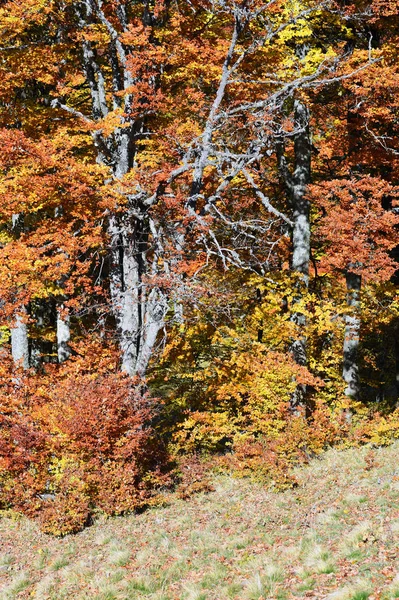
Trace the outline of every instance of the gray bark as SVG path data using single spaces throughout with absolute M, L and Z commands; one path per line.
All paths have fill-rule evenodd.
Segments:
M 148 211 L 152 203 L 146 206 L 139 194 L 127 197 L 127 207 L 122 211 L 110 214 L 108 220 L 111 306 L 116 325 L 116 330 L 121 352 L 122 370 L 131 376 L 137 374 L 144 375 L 159 332 L 163 326 L 166 309 L 162 293 L 156 292 L 147 299 L 147 254 L 150 248 L 149 240 Z M 119 37 L 119 33 L 102 9 L 102 1 L 83 0 L 84 10 L 79 15 L 82 29 L 88 24 L 97 20 L 106 28 L 110 36 L 109 61 L 112 83 L 109 90 L 95 48 L 89 41 L 82 42 L 82 54 L 84 71 L 90 89 L 92 105 L 92 117 L 96 121 L 105 117 L 111 109 L 122 107 L 127 115 L 130 111 L 131 95 L 126 91 L 135 83 L 127 67 L 127 52 Z M 111 137 L 104 138 L 99 131 L 93 135 L 98 153 L 98 162 L 110 166 L 115 181 L 121 181 L 133 165 L 135 153 L 135 134 L 140 130 L 141 122 L 131 122 L 128 117 L 121 117 L 121 128 L 116 128 Z M 117 16 L 120 31 L 128 30 L 124 4 L 120 2 L 118 7 Z M 142 18 L 148 18 L 148 9 Z M 111 97 L 112 107 L 107 106 Z
M 143 325 L 143 342 L 137 357 L 136 366 L 136 372 L 143 376 L 145 373 L 155 345 L 159 332 L 164 325 L 164 320 L 167 309 L 167 300 L 163 293 L 153 287 L 147 299 L 146 308 L 147 308 L 145 318 Z
M 308 286 L 310 254 L 310 206 L 309 201 L 306 197 L 306 192 L 311 176 L 311 147 L 309 123 L 309 111 L 301 101 L 296 100 L 294 104 L 295 129 L 294 144 L 295 163 L 293 174 L 287 177 L 286 167 L 280 168 L 285 175 L 286 184 L 288 188 L 293 212 L 292 247 L 292 271 L 302 274 L 304 284 Z
M 277 144 L 277 152 L 279 171 L 281 177 L 286 187 L 292 210 L 292 250 L 291 267 L 294 272 L 301 274 L 304 285 L 308 286 L 310 255 L 310 204 L 306 196 L 307 187 L 311 179 L 311 144 L 309 124 L 309 114 L 305 105 L 297 99 L 294 104 L 295 129 L 294 136 L 294 149 L 295 161 L 293 173 L 289 168 L 286 160 L 284 142 L 280 139 Z
M 307 288 L 309 280 L 310 246 L 310 203 L 306 196 L 307 187 L 311 179 L 311 143 L 309 123 L 309 113 L 307 108 L 300 100 L 295 100 L 294 108 L 295 129 L 294 134 L 294 151 L 295 161 L 292 173 L 287 164 L 284 152 L 284 145 L 282 141 L 277 144 L 277 154 L 280 174 L 286 186 L 292 209 L 292 248 L 291 267 L 293 272 L 298 273 L 301 277 L 296 290 L 297 302 L 301 298 L 303 290 Z M 300 332 L 298 338 L 291 343 L 291 350 L 297 364 L 303 366 L 307 365 L 307 340 L 303 332 L 306 325 L 306 317 L 298 311 L 293 313 L 292 319 L 299 327 Z M 292 407 L 303 405 L 306 392 L 305 386 L 300 385 L 297 389 L 291 400 Z
M 122 370 L 131 376 L 137 374 L 144 376 L 155 345 L 158 334 L 163 327 L 167 308 L 163 300 L 163 295 L 155 288 L 152 294 L 148 294 L 148 285 L 145 281 L 148 271 L 149 238 L 150 234 L 148 208 L 142 205 L 140 197 L 128 197 L 128 207 L 122 215 L 110 215 L 108 229 L 110 240 L 110 287 L 113 313 L 115 318 L 122 359 Z M 134 151 L 128 132 L 122 131 L 114 133 L 118 142 L 114 156 L 113 170 L 115 178 L 120 181 L 132 166 Z
M 234 53 L 242 25 L 238 16 L 236 14 L 234 28 L 229 48 L 223 65 L 222 74 L 216 94 L 206 122 L 202 136 L 200 153 L 195 165 L 193 175 L 193 179 L 190 194 L 187 204 L 191 210 L 196 210 L 197 200 L 203 185 L 203 175 L 212 147 L 212 140 L 215 124 L 215 120 L 225 95 L 227 85 L 229 81 L 232 68 L 231 65 Z
M 309 201 L 306 197 L 307 186 L 310 182 L 311 154 L 311 149 L 309 125 L 309 114 L 307 109 L 300 101 L 295 101 L 295 127 L 299 129 L 294 141 L 295 161 L 295 168 L 292 179 L 291 196 L 293 211 L 292 250 L 292 270 L 302 275 L 302 281 L 299 285 L 307 288 L 309 280 L 310 242 L 310 208 Z M 303 366 L 307 364 L 306 347 L 306 337 L 302 335 L 292 344 L 292 349 L 296 362 Z M 293 320 L 303 329 L 306 324 L 306 317 L 300 313 L 293 314 Z
M 28 369 L 30 365 L 29 348 L 28 328 L 25 321 L 27 314 L 27 309 L 23 306 L 15 313 L 14 325 L 11 329 L 11 347 L 13 360 L 16 365 L 21 366 L 25 369 Z M 24 218 L 22 214 L 12 214 L 12 230 L 18 237 L 24 229 Z
M 361 276 L 350 271 L 346 273 L 347 296 L 347 302 L 349 307 L 354 310 L 345 316 L 345 330 L 343 348 L 343 378 L 347 386 L 345 390 L 346 395 L 354 398 L 358 397 L 360 389 L 359 384 L 359 370 L 358 359 L 359 343 L 360 339 L 359 335 L 361 322 L 358 312 L 360 298 L 361 284 Z
M 64 314 L 62 305 L 59 307 L 57 307 L 57 346 L 58 362 L 61 363 L 65 362 L 71 355 L 71 351 L 69 346 L 69 342 L 71 337 L 70 330 L 70 319 L 68 314 Z
M 141 311 L 140 267 L 138 259 L 138 251 L 135 236 L 129 236 L 129 227 L 114 215 L 111 215 L 109 221 L 109 231 L 111 242 L 111 254 L 110 287 L 113 313 L 115 318 L 118 337 L 122 358 L 122 370 L 131 376 L 136 373 L 137 352 L 140 347 Z
M 29 360 L 29 352 L 28 329 L 25 321 L 26 311 L 24 308 L 23 310 L 16 314 L 14 325 L 11 329 L 11 341 L 12 355 L 15 365 L 21 366 L 25 369 L 28 369 L 30 365 Z

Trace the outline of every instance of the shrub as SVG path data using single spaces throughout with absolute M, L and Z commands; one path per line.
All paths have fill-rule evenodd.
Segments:
M 58 370 L 52 367 L 39 381 L 34 374 L 19 374 L 13 383 L 6 384 L 6 377 L 1 381 L 0 412 L 1 421 L 0 442 L 0 502 L 3 507 L 11 507 L 39 520 L 44 531 L 60 535 L 79 530 L 89 521 L 94 513 L 100 511 L 108 515 L 117 514 L 138 509 L 154 501 L 162 486 L 169 485 L 168 462 L 165 449 L 151 425 L 151 420 L 154 413 L 154 401 L 141 391 L 135 382 L 120 374 L 107 373 L 101 368 L 98 375 L 83 371 L 79 359 Z M 13 381 L 9 370 L 8 382 Z

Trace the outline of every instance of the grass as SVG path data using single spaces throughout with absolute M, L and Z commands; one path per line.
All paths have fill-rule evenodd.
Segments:
M 299 487 L 282 493 L 271 492 L 257 484 L 224 476 L 215 477 L 214 492 L 194 496 L 186 501 L 170 496 L 168 505 L 140 514 L 100 521 L 77 535 L 59 539 L 44 535 L 29 520 L 3 517 L 0 523 L 0 600 L 28 599 L 45 600 L 287 600 L 295 598 L 314 598 L 330 600 L 387 600 L 399 598 L 399 478 L 398 457 L 399 443 L 387 448 L 332 450 L 298 470 Z M 370 469 L 370 452 L 373 457 Z

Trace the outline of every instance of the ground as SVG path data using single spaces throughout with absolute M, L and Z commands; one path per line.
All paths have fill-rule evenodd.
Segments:
M 198 494 L 185 501 L 171 496 L 167 505 L 139 514 L 99 521 L 79 534 L 59 539 L 42 534 L 33 523 L 25 519 L 15 520 L 5 517 L 0 522 L 0 600 L 32 598 L 58 600 L 193 600 L 321 598 L 331 600 L 373 600 L 399 598 L 399 443 L 390 447 L 332 450 L 297 471 L 299 487 L 283 492 L 273 492 L 258 484 L 226 476 L 215 477 L 213 492 Z

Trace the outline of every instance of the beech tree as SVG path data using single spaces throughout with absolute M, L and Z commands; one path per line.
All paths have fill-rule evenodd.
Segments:
M 398 373 L 399 300 L 397 295 L 399 156 L 397 116 L 399 94 L 397 0 L 281 0 L 5 0 L 0 9 L 0 501 L 43 519 L 49 532 L 77 531 L 97 507 L 112 515 L 154 501 L 154 491 L 168 482 L 168 456 L 204 451 L 222 453 L 221 464 L 244 474 L 253 471 L 283 487 L 293 484 L 287 470 L 291 461 L 304 459 L 343 438 L 384 442 L 398 433 L 397 391 L 384 393 Z M 379 407 L 391 415 L 376 416 L 369 400 L 384 400 Z
M 229 205 L 225 215 L 217 204 L 229 195 L 232 182 L 243 175 L 248 187 L 241 193 L 254 192 L 262 204 L 262 211 L 291 225 L 290 219 L 272 205 L 258 184 L 253 168 L 273 146 L 271 124 L 280 105 L 297 90 L 313 84 L 335 67 L 339 55 L 327 56 L 330 49 L 313 58 L 307 74 L 282 78 L 264 72 L 263 61 L 277 69 L 294 56 L 287 43 L 308 26 L 308 20 L 326 8 L 316 1 L 286 8 L 277 2 L 200 2 L 182 5 L 166 2 L 104 3 L 91 0 L 41 7 L 29 2 L 17 6 L 9 2 L 2 7 L 3 35 L 3 73 L 16 72 L 12 81 L 6 76 L 2 84 L 3 124 L 7 127 L 18 127 L 44 144 L 44 137 L 91 134 L 94 146 L 91 150 L 86 137 L 86 160 L 94 159 L 109 172 L 103 176 L 109 200 L 102 203 L 108 242 L 107 266 L 111 304 L 122 355 L 122 369 L 129 374 L 144 374 L 169 308 L 170 293 L 157 280 L 181 269 L 181 261 L 170 258 L 172 245 L 182 255 L 195 243 L 205 246 L 200 262 L 211 255 L 227 264 L 244 266 L 245 260 L 235 248 L 221 246 L 209 223 L 220 219 L 233 230 L 240 226 Z M 294 264 L 294 269 L 306 270 L 303 239 L 307 208 L 302 207 L 308 167 L 297 166 L 292 191 L 296 204 L 294 211 Z M 66 321 L 59 321 L 60 349 L 69 337 Z M 211 59 L 203 85 L 197 86 L 204 68 L 198 66 L 207 54 Z M 298 100 L 295 108 L 299 130 L 304 126 L 303 104 Z M 309 161 L 307 149 L 297 147 L 298 165 Z M 161 223 L 165 213 L 174 202 L 173 222 Z M 186 111 L 197 102 L 197 119 Z M 261 235 L 263 224 L 252 224 L 256 235 Z M 242 226 L 248 240 L 252 235 L 246 223 Z M 199 69 L 193 82 L 190 70 Z M 187 135 L 191 126 L 195 135 Z
M 196 273 L 213 266 L 265 275 L 281 264 L 280 250 L 290 236 L 290 266 L 301 282 L 296 289 L 292 311 L 297 330 L 291 349 L 299 366 L 307 365 L 306 316 L 297 302 L 309 286 L 311 249 L 311 207 L 308 187 L 313 176 L 311 165 L 313 151 L 312 133 L 323 136 L 318 99 L 330 89 L 348 88 L 375 64 L 370 39 L 363 35 L 357 51 L 350 41 L 367 17 L 360 5 L 343 6 L 338 2 L 221 1 L 169 2 L 106 2 L 88 0 L 39 6 L 36 2 L 6 3 L 1 8 L 3 79 L 0 88 L 3 136 L 12 152 L 3 155 L 3 197 L 8 199 L 11 210 L 4 210 L 2 219 L 8 236 L 4 243 L 4 263 L 13 260 L 13 292 L 4 291 L 4 315 L 13 317 L 12 335 L 15 359 L 27 363 L 27 333 L 39 320 L 36 298 L 56 307 L 52 318 L 59 363 L 70 357 L 74 326 L 92 328 L 95 320 L 105 332 L 113 329 L 121 351 L 122 370 L 131 375 L 144 375 L 162 331 L 182 318 L 184 299 L 196 298 Z M 22 236 L 12 229 L 13 214 L 23 215 L 27 223 Z M 276 193 L 277 177 L 282 181 L 285 193 Z
M 343 378 L 346 384 L 345 393 L 349 396 L 358 397 L 360 392 L 359 369 L 359 341 L 361 322 L 360 297 L 362 282 L 387 282 L 396 270 L 396 263 L 390 252 L 398 243 L 397 231 L 398 217 L 394 212 L 385 210 L 383 206 L 383 197 L 396 196 L 397 192 L 391 185 L 378 178 L 363 177 L 349 181 L 344 179 L 330 181 L 324 184 L 322 197 L 317 202 L 322 206 L 324 215 L 319 225 L 319 231 L 324 243 L 328 244 L 329 252 L 320 262 L 320 268 L 335 273 L 345 281 L 349 311 L 344 316 L 345 326 L 343 348 Z M 316 193 L 320 195 L 320 188 Z

